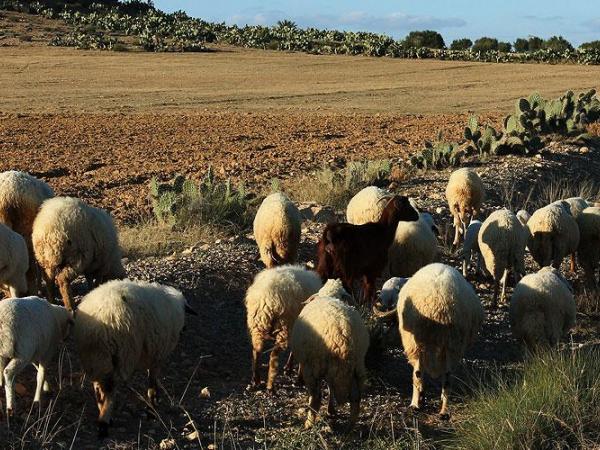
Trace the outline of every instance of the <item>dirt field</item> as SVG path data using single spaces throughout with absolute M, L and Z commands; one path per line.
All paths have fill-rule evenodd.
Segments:
M 87 52 L 69 49 L 32 46 L 0 47 L 0 59 L 3 63 L 0 78 L 3 94 L 0 100 L 0 112 L 52 113 L 113 112 L 123 113 L 157 111 L 170 112 L 214 110 L 229 111 L 290 111 L 352 113 L 428 114 L 478 112 L 503 112 L 512 107 L 515 99 L 537 90 L 548 96 L 560 94 L 568 89 L 581 90 L 596 86 L 600 77 L 600 67 L 560 65 L 510 64 L 490 64 L 335 56 L 318 56 L 295 53 L 269 52 L 222 47 L 211 53 L 189 54 L 174 54 Z

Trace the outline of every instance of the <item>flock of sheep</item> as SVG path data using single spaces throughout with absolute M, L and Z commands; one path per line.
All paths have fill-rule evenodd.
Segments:
M 298 381 L 305 385 L 310 399 L 305 427 L 314 425 L 321 405 L 321 382 L 325 380 L 329 388 L 328 414 L 334 414 L 336 404 L 350 403 L 350 428 L 357 421 L 365 378 L 365 357 L 369 344 L 369 332 L 360 311 L 351 305 L 357 297 L 381 320 L 397 320 L 404 351 L 413 369 L 413 408 L 420 408 L 425 373 L 442 381 L 441 415 L 447 415 L 451 375 L 478 334 L 485 318 L 479 295 L 466 279 L 473 254 L 478 255 L 477 271 L 487 270 L 494 279 L 494 307 L 504 299 L 508 272 L 512 271 L 516 284 L 510 303 L 510 320 L 514 336 L 530 350 L 554 344 L 575 325 L 575 303 L 572 289 L 559 270 L 564 257 L 571 255 L 571 270 L 575 269 L 575 254 L 591 287 L 597 288 L 595 271 L 600 261 L 600 209 L 579 198 L 556 202 L 530 214 L 502 209 L 492 213 L 482 222 L 475 220 L 485 202 L 485 186 L 472 169 L 459 169 L 452 174 L 445 192 L 455 225 L 455 246 L 463 239 L 463 273 L 440 262 L 436 227 L 432 215 L 418 210 L 413 200 L 372 186 L 362 190 L 347 204 L 347 223 L 327 224 L 318 245 L 316 271 L 296 264 L 301 234 L 301 216 L 296 206 L 282 193 L 271 194 L 262 202 L 254 221 L 254 235 L 265 270 L 256 275 L 246 294 L 247 324 L 252 346 L 252 385 L 261 387 L 260 358 L 267 341 L 274 341 L 270 355 L 266 389 L 273 391 L 281 352 L 290 347 L 287 369 L 298 363 Z M 55 197 L 49 185 L 23 172 L 0 172 L 0 283 L 11 297 L 0 302 L 0 385 L 5 384 L 7 416 L 15 414 L 15 377 L 31 362 L 38 368 L 34 403 L 48 387 L 44 372 L 66 336 L 71 333 L 84 371 L 92 382 L 99 413 L 99 436 L 107 436 L 118 384 L 128 380 L 136 369 L 148 371 L 148 401 L 154 406 L 160 368 L 176 346 L 184 323 L 185 312 L 195 314 L 179 291 L 171 287 L 125 279 L 115 224 L 106 212 L 69 197 Z M 75 307 L 69 284 L 83 274 L 91 290 Z M 541 268 L 537 273 L 526 275 L 524 261 L 526 247 Z M 53 304 L 57 284 L 65 307 Z M 381 276 L 389 278 L 377 294 L 374 284 Z M 42 280 L 47 292 L 47 301 L 37 296 L 42 288 Z M 355 291 L 357 281 L 363 283 L 360 295 Z

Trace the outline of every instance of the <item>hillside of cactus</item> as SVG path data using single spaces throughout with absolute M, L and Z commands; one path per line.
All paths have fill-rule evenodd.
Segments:
M 281 21 L 273 26 L 241 26 L 213 23 L 190 17 L 184 12 L 165 13 L 153 7 L 151 3 L 136 1 L 125 2 L 109 1 L 102 2 L 74 1 L 31 2 L 15 0 L 0 0 L 0 9 L 23 11 L 51 18 L 59 18 L 72 28 L 67 32 L 59 34 L 51 41 L 51 45 L 75 47 L 85 49 L 123 50 L 133 47 L 149 51 L 161 52 L 176 51 L 208 51 L 211 44 L 223 44 L 254 48 L 322 54 L 360 55 L 381 57 L 450 60 L 508 63 L 566 63 L 592 65 L 600 63 L 600 46 L 597 41 L 584 44 L 577 49 L 559 35 L 545 40 L 535 37 L 527 39 L 517 39 L 514 43 L 500 42 L 496 39 L 483 37 L 473 42 L 469 39 L 456 40 L 447 47 L 441 35 L 433 31 L 412 32 L 404 40 L 398 40 L 386 35 L 368 32 L 355 32 L 299 27 L 291 21 Z

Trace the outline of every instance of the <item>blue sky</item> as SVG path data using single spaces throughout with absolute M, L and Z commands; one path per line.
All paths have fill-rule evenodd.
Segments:
M 271 25 L 281 19 L 290 19 L 304 27 L 309 26 L 356 31 L 361 30 L 385 33 L 401 39 L 411 30 L 433 29 L 441 32 L 448 45 L 454 38 L 467 37 L 474 39 L 485 35 L 511 41 L 520 36 L 536 35 L 546 37 L 560 33 L 573 43 L 578 45 L 583 42 L 600 39 L 600 0 L 512 0 L 497 1 L 475 0 L 321 0 L 231 0 L 212 1 L 174 0 L 155 0 L 155 6 L 166 11 L 184 10 L 190 15 L 207 20 L 227 23 Z

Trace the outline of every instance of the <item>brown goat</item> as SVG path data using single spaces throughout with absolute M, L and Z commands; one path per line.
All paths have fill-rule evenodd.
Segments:
M 346 290 L 351 292 L 355 280 L 362 278 L 363 288 L 363 301 L 368 302 L 373 302 L 375 295 L 375 282 L 387 264 L 388 250 L 393 240 L 397 226 L 399 221 L 416 221 L 419 217 L 418 212 L 411 206 L 407 197 L 403 196 L 395 196 L 386 205 L 378 222 L 372 222 L 361 225 L 355 225 L 347 223 L 331 223 L 327 225 L 318 244 L 318 263 L 317 270 L 323 281 L 332 278 L 340 278 Z

